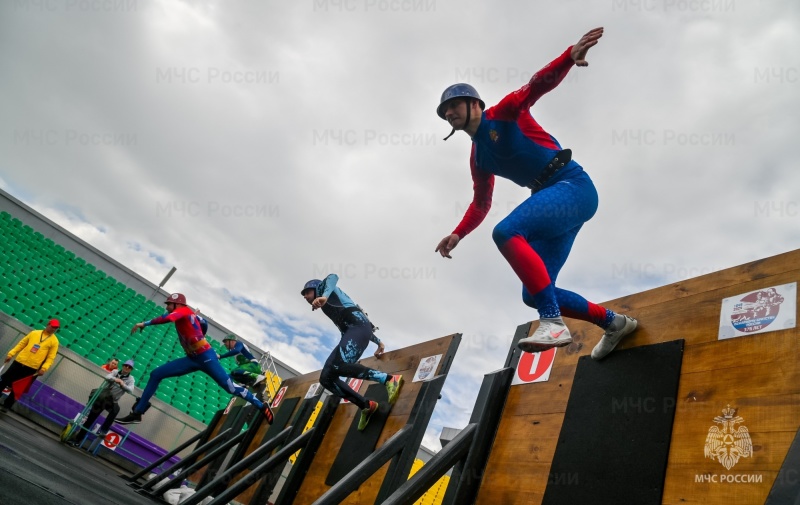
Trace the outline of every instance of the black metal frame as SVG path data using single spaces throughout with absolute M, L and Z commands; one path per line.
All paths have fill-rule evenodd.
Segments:
M 193 463 L 200 454 L 218 445 L 228 439 L 231 434 L 231 430 L 225 430 L 195 449 L 185 458 L 178 462 L 174 465 L 163 470 L 160 475 L 167 475 L 172 473 L 177 469 Z M 157 461 L 136 474 L 135 478 L 137 479 L 142 476 L 148 471 L 152 470 L 160 462 L 164 461 L 184 448 L 183 445 L 189 445 L 185 443 L 180 446 Z M 132 487 L 139 488 L 146 486 L 153 481 L 148 481 L 144 484 L 140 483 L 132 477 L 128 485 Z
M 314 502 L 314 505 L 331 505 L 340 503 L 383 466 L 387 461 L 391 461 L 375 503 L 380 503 L 384 497 L 389 495 L 403 483 L 406 482 L 435 405 L 439 398 L 446 376 L 439 375 L 423 383 L 406 425 L 391 437 L 385 443 Z M 287 503 L 278 501 L 276 505 Z
M 531 327 L 534 322 L 529 322 L 518 326 L 512 339 L 512 342 L 504 366 L 516 369 L 523 351 L 518 348 L 517 345 L 520 340 L 529 336 Z
M 235 449 L 229 461 L 237 461 L 243 458 L 246 451 L 252 440 L 256 435 L 259 428 L 265 421 L 264 415 L 259 415 L 259 411 L 254 408 L 248 408 L 249 404 L 245 403 L 239 406 L 238 411 L 232 420 L 228 419 L 221 425 L 221 429 L 230 428 L 236 433 L 240 432 L 245 424 L 249 423 L 245 435 Z M 226 459 L 228 453 L 222 453 L 215 460 L 210 462 L 206 470 L 196 486 L 198 488 L 204 486 L 215 478 Z
M 201 458 L 189 465 L 184 465 L 185 467 L 168 482 L 158 485 L 161 479 L 155 478 L 149 481 L 136 491 L 137 493 L 158 496 L 170 489 L 179 487 L 182 481 L 192 473 L 212 463 L 218 456 L 226 454 L 234 445 L 239 444 L 248 432 L 242 432 L 237 435 L 227 440 Z
M 277 427 L 270 427 L 264 435 L 264 442 L 248 455 L 244 456 L 255 435 L 250 430 L 257 430 L 258 426 L 254 423 L 236 451 L 243 458 L 232 458 L 236 463 L 227 468 L 213 479 L 198 486 L 195 493 L 181 504 L 186 505 L 196 505 L 213 494 L 219 493 L 211 503 L 216 504 L 227 503 L 259 481 L 264 480 L 249 503 L 260 503 L 261 496 L 265 496 L 263 503 L 265 503 L 278 481 L 283 467 L 292 455 L 303 448 L 294 466 L 299 468 L 304 458 L 310 462 L 317 450 L 339 404 L 338 398 L 329 397 L 324 404 L 312 428 L 303 432 L 321 397 L 318 395 L 311 398 L 305 399 L 295 413 L 292 423 L 279 432 L 274 431 Z M 253 467 L 248 474 L 229 487 L 227 486 L 244 471 Z M 282 444 L 283 446 L 275 455 L 270 454 Z M 159 488 L 160 493 L 167 488 Z
M 197 490 L 197 492 L 182 502 L 182 505 L 196 505 L 212 494 L 224 489 L 230 481 L 240 472 L 244 470 L 250 465 L 268 455 L 276 448 L 288 438 L 292 427 L 289 426 L 267 442 L 259 447 L 249 455 L 234 465 L 227 469 L 225 473 L 218 476 L 212 481 Z
M 293 499 L 319 447 L 339 405 L 340 399 L 331 395 L 324 402 L 322 408 L 316 418 L 314 426 L 304 432 L 303 431 L 313 409 L 309 412 L 307 406 L 316 404 L 319 400 L 319 396 L 306 400 L 299 410 L 292 425 L 284 430 L 287 442 L 279 451 L 261 463 L 244 477 L 215 497 L 208 505 L 223 505 L 229 502 L 263 478 L 264 482 L 250 501 L 250 505 L 265 504 L 273 490 L 280 476 L 280 471 L 294 453 L 301 449 L 300 455 L 294 463 L 292 472 L 282 488 L 281 495 L 288 494 L 295 490 L 289 499 Z M 228 470 L 217 479 L 230 479 L 247 466 L 243 466 L 233 472 Z M 187 505 L 194 503 L 186 501 Z M 265 445 L 272 445 L 272 441 Z
M 766 505 L 800 504 L 800 462 L 800 431 L 799 429 L 789 449 L 786 456 L 778 473 L 765 502 Z
M 290 425 L 293 428 L 287 440 L 293 440 L 302 435 L 305 427 L 316 409 L 316 405 L 321 400 L 322 393 L 309 399 L 305 399 L 298 408 Z M 255 504 L 268 503 L 270 497 L 280 478 L 282 468 L 268 474 L 258 488 L 251 499 L 250 504 Z M 326 424 L 330 422 L 335 411 L 334 409 L 330 419 L 325 420 Z M 321 411 L 317 417 L 323 414 Z M 269 431 L 265 436 L 269 436 Z
M 452 467 L 454 468 L 447 491 L 443 500 L 444 505 L 461 505 L 474 503 L 480 487 L 488 458 L 494 441 L 514 374 L 515 369 L 509 366 L 485 376 L 469 424 L 410 479 L 405 481 L 383 500 L 379 497 L 376 503 L 387 505 L 413 504 Z M 319 501 L 315 505 L 324 503 Z
M 134 483 L 154 469 L 187 448 L 192 444 L 196 442 L 202 446 L 210 439 L 208 438 L 213 430 L 216 423 L 218 421 L 222 411 L 220 410 L 215 415 L 205 430 L 198 433 L 174 449 L 141 470 L 132 476 L 127 476 L 123 474 L 118 475 L 125 480 Z
M 221 461 L 233 447 L 247 439 L 252 438 L 253 434 L 263 420 L 264 414 L 256 410 L 255 422 L 245 431 L 240 432 L 245 418 L 256 408 L 248 404 L 240 409 L 237 415 L 226 418 L 220 427 L 225 429 L 210 441 L 196 449 L 181 461 L 165 470 L 158 476 L 143 484 L 129 483 L 131 487 L 137 487 L 137 493 L 159 500 L 161 495 L 167 490 L 179 487 L 184 478 L 188 477 L 194 472 L 204 467 L 221 464 Z M 171 474 L 175 476 L 161 485 L 162 480 L 161 476 L 166 476 Z M 174 473 L 180 469 L 179 473 Z

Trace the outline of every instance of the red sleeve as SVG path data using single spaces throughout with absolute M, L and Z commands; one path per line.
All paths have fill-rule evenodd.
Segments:
M 515 120 L 518 116 L 520 111 L 529 109 L 539 98 L 556 87 L 562 81 L 574 64 L 570 54 L 572 45 L 566 51 L 533 75 L 529 82 L 518 90 L 506 96 L 495 106 L 491 108 L 491 114 L 487 110 L 487 116 L 492 115 L 488 119 Z
M 186 316 L 186 311 L 192 312 L 190 308 L 183 306 L 170 313 L 160 316 L 149 321 L 149 325 L 156 325 L 174 322 Z
M 473 144 L 470 160 L 470 165 L 473 182 L 473 200 L 469 206 L 462 220 L 452 233 L 457 235 L 462 239 L 480 225 L 488 213 L 491 207 L 494 182 L 494 175 L 480 170 L 476 165 L 475 160 L 475 147 Z

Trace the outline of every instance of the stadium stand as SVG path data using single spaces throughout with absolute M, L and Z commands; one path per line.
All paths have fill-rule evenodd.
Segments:
M 123 284 L 4 211 L 0 215 L 0 240 L 4 245 L 0 258 L 0 310 L 30 327 L 42 328 L 50 318 L 58 318 L 62 325 L 57 334 L 62 345 L 100 366 L 111 356 L 134 359 L 138 363 L 133 373 L 138 385 L 143 386 L 154 368 L 166 362 L 184 355 L 173 324 L 148 328 L 145 332 L 130 334 L 130 329 L 138 322 L 159 316 L 164 312 L 163 307 Z M 163 381 L 157 393 L 157 398 L 205 423 L 231 399 L 207 375 L 199 373 Z M 277 391 L 281 379 L 275 373 L 267 372 L 269 391 Z M 212 347 L 220 354 L 227 352 L 222 343 L 209 338 Z M 229 372 L 235 365 L 234 360 L 222 360 L 223 367 Z

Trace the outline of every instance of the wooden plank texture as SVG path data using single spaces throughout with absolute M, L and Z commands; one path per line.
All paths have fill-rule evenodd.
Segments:
M 795 328 L 718 341 L 720 311 L 722 299 L 758 289 L 800 281 L 800 249 L 783 254 L 610 301 L 601 305 L 629 314 L 640 321 L 639 330 L 620 345 L 620 349 L 679 339 L 686 341 L 662 503 L 667 504 L 763 504 L 800 425 L 800 332 Z M 548 478 L 571 482 L 571 475 L 550 475 L 550 464 L 556 448 L 579 356 L 589 354 L 602 335 L 602 330 L 584 321 L 567 320 L 576 342 L 557 353 L 549 382 L 512 386 L 477 500 L 479 504 L 541 504 Z M 729 470 L 717 461 L 705 456 L 704 449 L 711 426 L 723 427 L 714 421 L 729 404 L 743 420 L 734 426 L 746 426 L 753 445 L 752 455 L 742 458 Z M 642 399 L 620 399 L 618 406 L 625 405 L 631 415 L 647 415 L 647 409 L 660 408 Z M 604 362 L 614 374 L 612 355 Z
M 380 447 L 389 438 L 405 426 L 422 385 L 421 382 L 411 382 L 421 359 L 439 354 L 446 355 L 457 335 L 451 335 L 387 353 L 380 360 L 372 357 L 360 361 L 363 365 L 393 374 L 402 374 L 405 381 L 399 396 L 389 415 L 376 447 Z M 322 444 L 294 501 L 295 505 L 311 504 L 329 488 L 325 481 L 343 440 L 358 410 L 354 405 L 346 404 L 338 409 Z M 347 504 L 373 504 L 376 498 L 389 464 L 387 463 L 342 503 Z M 436 375 L 447 365 L 442 359 L 436 371 Z M 363 393 L 369 385 L 365 381 L 359 392 Z
M 369 357 L 359 361 L 362 365 L 392 374 L 402 374 L 405 381 L 398 399 L 393 407 L 377 445 L 379 448 L 383 442 L 405 426 L 422 385 L 422 382 L 412 383 L 413 376 L 421 359 L 439 354 L 447 354 L 458 335 L 455 334 L 385 353 L 381 358 Z M 329 488 L 324 482 L 337 453 L 339 447 L 358 409 L 350 404 L 341 404 L 337 411 L 294 502 L 298 504 L 313 502 Z M 384 475 L 388 467 L 388 463 L 344 503 L 353 503 L 372 504 L 377 496 Z M 283 398 L 304 397 L 312 385 L 319 382 L 320 370 L 285 380 L 281 386 L 288 388 Z M 235 498 L 241 503 L 250 503 L 259 485 L 255 484 Z M 264 425 L 259 430 L 246 454 L 250 453 L 260 446 L 268 427 Z M 442 359 L 436 371 L 437 374 L 451 365 Z M 247 475 L 246 470 L 231 481 L 231 485 Z M 370 383 L 365 381 L 359 390 L 362 395 Z M 299 402 L 292 415 L 296 414 L 302 402 Z M 275 409 L 276 416 L 283 403 Z

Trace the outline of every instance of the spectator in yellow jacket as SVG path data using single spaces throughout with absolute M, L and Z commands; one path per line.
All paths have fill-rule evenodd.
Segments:
M 25 377 L 34 376 L 34 380 L 45 373 L 53 363 L 58 351 L 59 343 L 55 332 L 60 326 L 58 319 L 51 319 L 44 330 L 34 330 L 27 334 L 6 356 L 4 362 L 7 363 L 16 356 L 15 360 L 0 378 L 0 391 L 7 386 L 9 387 L 16 381 Z M 15 395 L 12 389 L 4 403 L 0 405 L 0 411 L 6 412 L 16 401 Z

